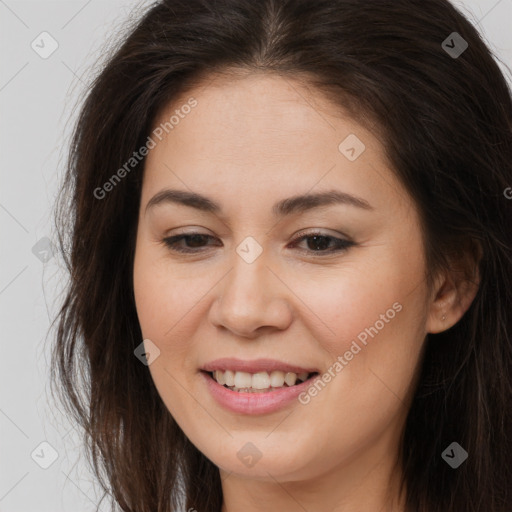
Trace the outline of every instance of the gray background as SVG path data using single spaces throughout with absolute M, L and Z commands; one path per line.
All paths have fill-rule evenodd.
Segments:
M 3 356 L 0 362 L 0 512 L 83 512 L 95 510 L 100 493 L 81 451 L 80 439 L 70 422 L 57 411 L 49 391 L 49 343 L 46 334 L 61 297 L 64 283 L 62 266 L 51 253 L 51 240 L 55 240 L 51 211 L 64 166 L 69 138 L 76 112 L 73 108 L 94 76 L 98 60 L 103 58 L 105 45 L 111 44 L 123 23 L 145 9 L 150 2 L 128 0 L 32 1 L 0 0 L 0 31 L 2 54 L 0 73 L 0 215 L 1 237 L 0 294 L 1 327 Z M 455 2 L 478 28 L 496 55 L 512 68 L 512 0 L 470 0 Z M 59 44 L 57 50 L 45 59 L 39 55 L 51 49 L 52 40 L 38 36 L 45 31 Z M 58 456 L 46 470 L 42 467 L 52 462 L 52 449 L 41 442 L 48 442 Z M 108 510 L 106 500 L 100 510 Z M 501 66 L 509 80 L 511 75 Z M 30 46 L 38 44 L 37 52 Z

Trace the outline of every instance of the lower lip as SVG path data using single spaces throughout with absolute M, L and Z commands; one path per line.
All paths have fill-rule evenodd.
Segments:
M 251 415 L 271 413 L 283 408 L 292 402 L 304 391 L 308 388 L 316 376 L 310 378 L 302 383 L 289 387 L 284 387 L 270 392 L 256 393 L 241 392 L 233 391 L 216 382 L 207 372 L 201 371 L 201 374 L 213 398 L 222 406 L 226 409 L 232 412 L 247 414 Z

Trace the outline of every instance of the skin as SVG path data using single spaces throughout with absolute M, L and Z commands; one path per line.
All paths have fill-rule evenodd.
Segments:
M 148 154 L 144 176 L 133 273 L 136 305 L 143 336 L 159 347 L 160 354 L 148 368 L 164 404 L 193 444 L 220 468 L 224 500 L 222 512 L 276 510 L 285 511 L 322 510 L 352 512 L 364 510 L 405 512 L 403 501 L 396 488 L 401 469 L 396 463 L 400 437 L 414 388 L 426 335 L 448 329 L 461 318 L 477 292 L 451 273 L 440 273 L 432 290 L 425 283 L 425 259 L 418 214 L 414 202 L 394 176 L 378 138 L 302 82 L 262 73 L 250 73 L 243 77 L 217 76 L 166 107 L 155 126 L 167 119 L 192 95 L 199 103 Z M 279 411 L 258 416 L 231 413 L 217 404 L 208 392 L 198 369 L 205 363 L 221 357 L 246 359 L 273 358 L 326 372 L 360 334 L 397 302 L 403 307 L 306 406 L 295 401 Z M 277 219 L 271 213 L 273 203 L 298 194 L 335 189 L 366 199 L 373 211 L 339 203 Z M 149 200 L 164 188 L 192 191 L 208 196 L 222 205 L 222 214 L 207 213 L 181 204 L 163 203 L 144 211 Z M 305 238 L 293 247 L 291 240 L 305 230 L 356 242 L 352 247 L 337 253 L 320 252 Z M 196 245 L 197 254 L 181 254 L 166 246 L 161 240 L 184 231 L 211 235 Z M 355 161 L 349 161 L 337 148 L 349 134 L 356 134 L 367 148 Z M 250 235 L 264 250 L 250 265 L 235 250 Z M 251 468 L 243 464 L 236 454 L 249 441 L 263 454 Z M 182 240 L 178 246 L 195 249 Z

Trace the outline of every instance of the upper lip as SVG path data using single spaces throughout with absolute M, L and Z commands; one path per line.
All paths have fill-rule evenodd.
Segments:
M 201 367 L 201 370 L 208 372 L 212 372 L 216 370 L 226 371 L 227 370 L 237 371 L 251 373 L 278 371 L 278 370 L 286 372 L 301 373 L 314 373 L 319 370 L 313 368 L 300 366 L 273 359 L 266 359 L 244 360 L 233 358 L 221 358 L 207 363 Z

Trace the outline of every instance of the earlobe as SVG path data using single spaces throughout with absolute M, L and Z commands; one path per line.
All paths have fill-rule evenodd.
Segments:
M 426 327 L 427 333 L 435 334 L 446 330 L 456 323 L 459 319 L 453 320 L 453 307 L 456 301 L 457 290 L 449 274 L 446 274 L 440 284 L 435 288 L 434 297 L 430 305 Z
M 480 280 L 479 264 L 482 256 L 482 249 L 479 243 L 472 241 L 474 251 L 467 251 L 455 267 L 445 269 L 435 284 L 429 309 L 426 325 L 426 331 L 433 334 L 445 331 L 457 323 L 468 310 L 478 291 Z

